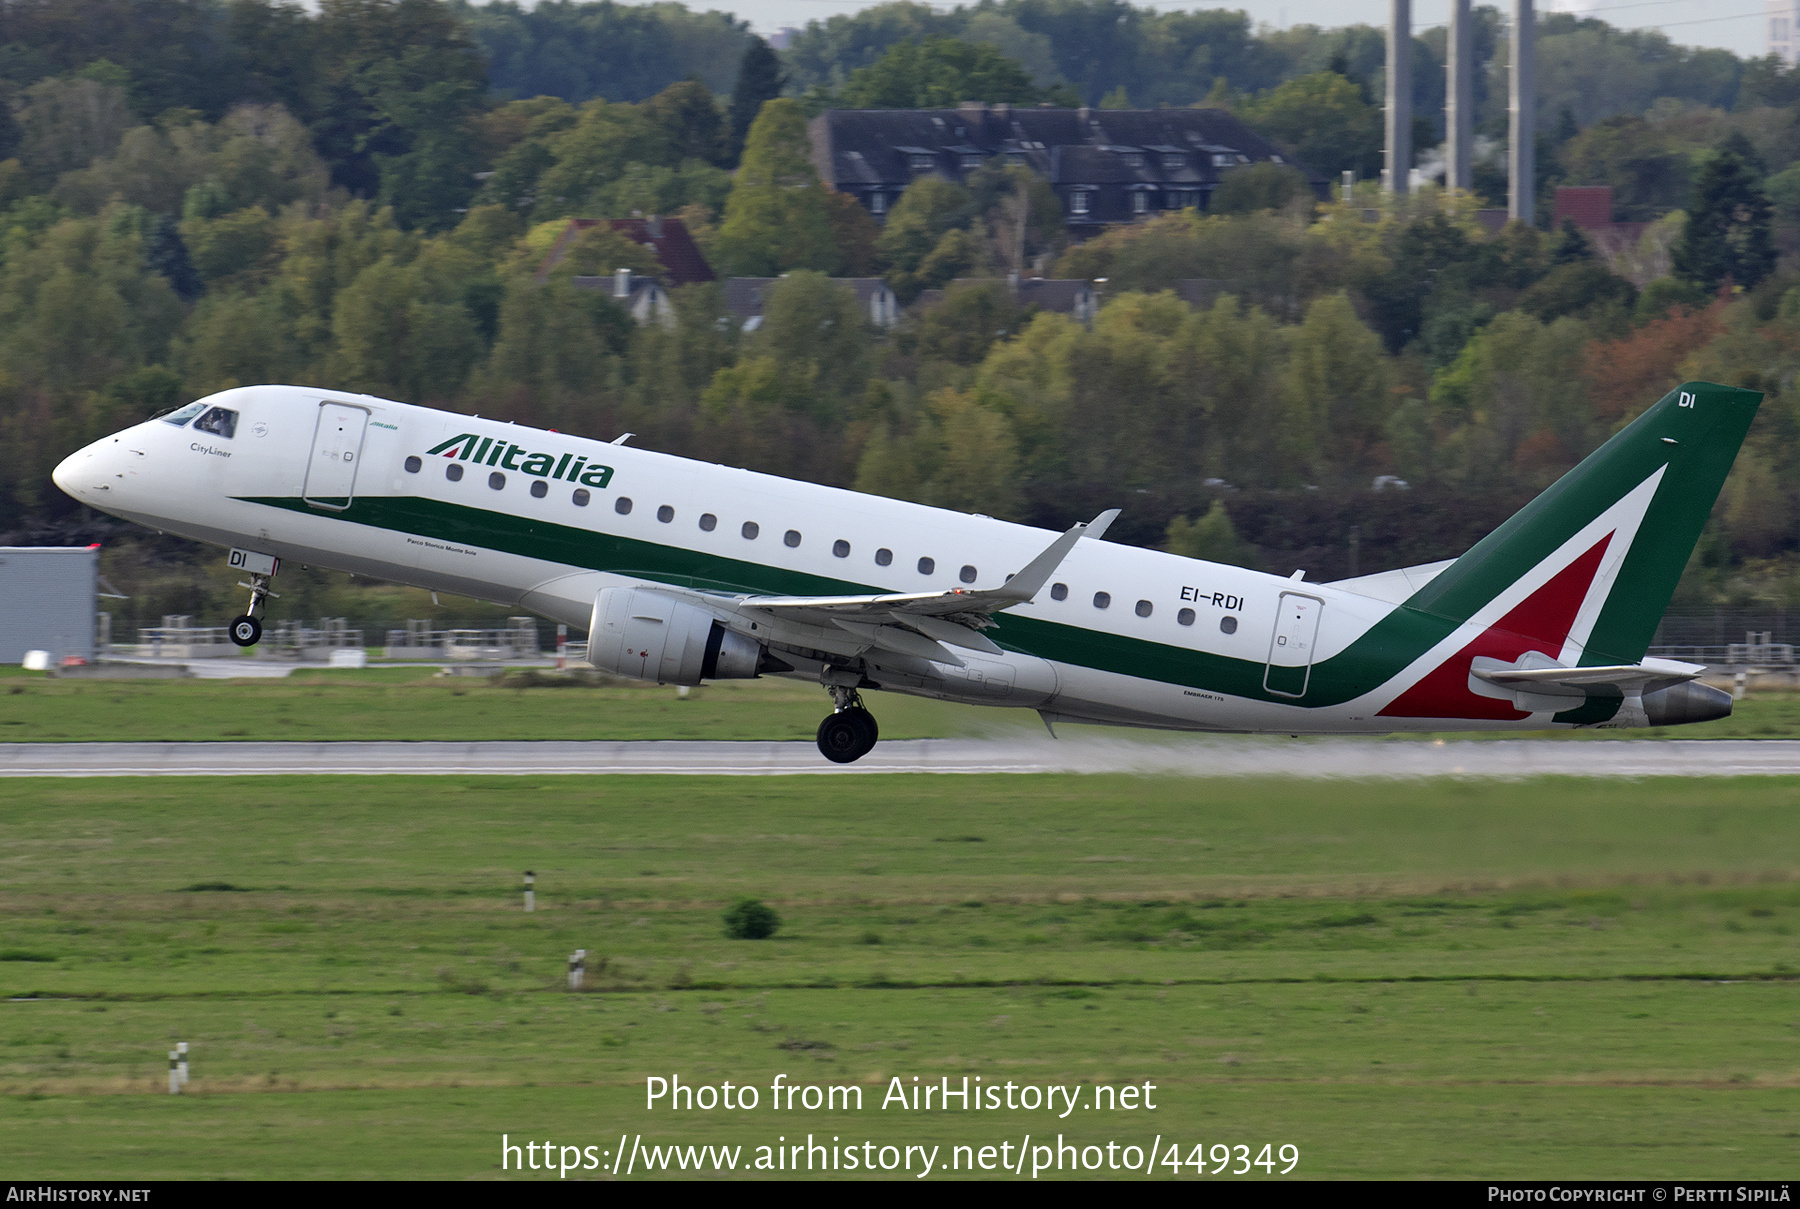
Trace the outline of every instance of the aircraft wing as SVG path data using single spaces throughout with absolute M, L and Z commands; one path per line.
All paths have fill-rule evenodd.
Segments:
M 815 615 L 807 619 L 888 626 L 902 623 L 933 639 L 997 653 L 998 649 L 968 626 L 939 619 L 968 615 L 979 619 L 1034 598 L 1082 536 L 1098 539 L 1120 512 L 1116 508 L 1100 514 L 1094 521 L 1077 524 L 1062 534 L 1018 572 L 997 587 L 941 590 L 932 592 L 810 597 L 786 596 L 752 596 L 739 599 L 739 607 L 771 611 L 778 615 Z

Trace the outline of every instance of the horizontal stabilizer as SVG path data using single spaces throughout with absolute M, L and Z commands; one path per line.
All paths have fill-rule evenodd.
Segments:
M 1625 695 L 1638 695 L 1647 685 L 1677 683 L 1695 679 L 1704 673 L 1704 667 L 1678 661 L 1651 657 L 1635 665 L 1518 668 L 1510 665 L 1482 667 L 1499 662 L 1478 657 L 1473 662 L 1470 673 L 1477 678 L 1503 688 L 1552 693 L 1562 690 L 1572 695 L 1586 695 L 1590 689 L 1608 687 L 1620 689 Z

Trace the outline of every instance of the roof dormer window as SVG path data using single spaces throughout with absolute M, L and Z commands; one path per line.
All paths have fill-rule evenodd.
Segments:
M 966 171 L 976 170 L 982 167 L 986 157 L 978 153 L 963 153 L 960 157 L 961 168 Z
M 1163 153 L 1161 157 L 1161 167 L 1167 170 L 1178 170 L 1187 167 L 1187 156 L 1182 153 Z
M 1146 162 L 1144 154 L 1138 151 L 1122 151 L 1118 155 L 1125 166 L 1133 168 L 1143 168 Z
M 913 153 L 909 155 L 909 169 L 915 173 L 930 172 L 936 167 L 936 156 L 926 153 Z

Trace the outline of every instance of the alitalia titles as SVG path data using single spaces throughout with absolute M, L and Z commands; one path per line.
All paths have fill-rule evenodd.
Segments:
M 591 463 L 582 455 L 530 452 L 520 445 L 464 432 L 429 449 L 429 454 L 522 473 L 529 476 L 574 482 L 594 488 L 606 488 L 614 472 L 611 466 Z

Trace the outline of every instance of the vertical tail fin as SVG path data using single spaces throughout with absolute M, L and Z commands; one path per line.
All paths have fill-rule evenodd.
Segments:
M 1707 383 L 1685 383 L 1662 399 L 1412 596 L 1405 607 L 1461 622 L 1477 619 L 1509 630 L 1568 664 L 1637 663 L 1644 655 L 1763 398 L 1761 393 Z

